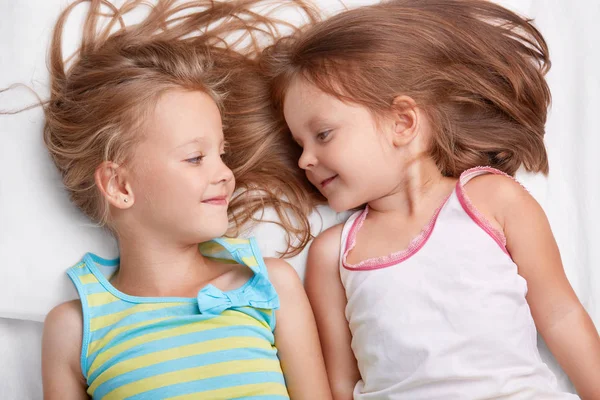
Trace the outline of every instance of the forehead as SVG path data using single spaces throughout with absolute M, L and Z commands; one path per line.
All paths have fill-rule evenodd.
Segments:
M 300 122 L 304 125 L 326 115 L 334 115 L 344 112 L 348 106 L 337 98 L 323 91 L 316 86 L 305 79 L 298 77 L 291 82 L 286 92 L 283 106 L 283 110 L 286 121 L 294 125 Z
M 295 106 L 300 105 L 307 109 L 318 109 L 316 104 L 329 101 L 339 101 L 334 97 L 325 92 L 304 78 L 300 77 L 295 77 L 288 87 L 286 93 L 283 106 L 284 112 Z
M 300 134 L 305 130 L 313 131 L 344 122 L 356 124 L 372 123 L 374 119 L 374 115 L 369 109 L 362 105 L 343 101 L 334 96 L 320 89 L 315 85 L 303 78 L 296 78 L 291 83 L 286 93 L 285 99 L 283 107 L 284 116 L 289 127 L 294 134 Z
M 222 139 L 223 135 L 220 111 L 214 101 L 208 94 L 198 91 L 185 91 L 173 90 L 165 93 L 159 98 L 154 109 L 149 118 L 146 131 L 149 140 L 155 141 L 165 146 L 175 145 L 184 140 L 200 135 L 207 140 L 214 139 Z

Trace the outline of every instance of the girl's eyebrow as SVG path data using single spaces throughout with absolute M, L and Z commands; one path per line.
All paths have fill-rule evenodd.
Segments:
M 311 130 L 315 130 L 319 129 L 322 125 L 326 123 L 326 121 L 321 117 L 317 116 L 313 116 L 307 121 L 306 126 L 307 127 Z
M 201 144 L 206 142 L 206 138 L 201 136 L 199 136 L 178 146 L 175 148 L 178 149 L 187 146 L 191 144 Z M 229 146 L 229 142 L 228 142 L 223 138 L 222 138 L 219 143 L 219 148 L 226 148 Z
M 176 149 L 190 145 L 190 144 L 201 143 L 205 141 L 205 138 L 201 136 L 199 136 L 182 144 L 176 147 Z

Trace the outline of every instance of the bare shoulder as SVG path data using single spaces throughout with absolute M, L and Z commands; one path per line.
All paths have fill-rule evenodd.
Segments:
M 486 216 L 493 218 L 503 226 L 506 216 L 517 208 L 537 205 L 535 200 L 523 186 L 511 177 L 502 175 L 487 174 L 474 178 L 465 185 L 465 192 L 475 208 L 476 208 Z
M 278 291 L 289 289 L 298 286 L 302 286 L 299 275 L 293 267 L 289 263 L 282 259 L 278 258 L 272 258 L 266 257 L 264 259 L 270 280 Z
M 321 296 L 326 293 L 331 294 L 332 287 L 339 288 L 341 287 L 340 275 L 339 271 L 340 259 L 341 238 L 343 227 L 343 223 L 332 227 L 321 233 L 312 243 L 308 253 L 305 283 L 306 289 L 309 296 L 314 304 L 320 303 L 320 298 L 324 305 L 326 300 Z
M 281 332 L 282 322 L 284 325 L 289 321 L 295 319 L 298 315 L 298 307 L 300 307 L 303 299 L 307 302 L 304 288 L 299 276 L 293 267 L 284 260 L 277 258 L 264 258 L 270 280 L 278 295 L 280 300 L 280 308 L 277 312 L 278 326 L 277 332 Z
M 43 356 L 48 361 L 70 366 L 74 372 L 81 373 L 80 361 L 83 332 L 83 318 L 80 300 L 73 300 L 61 304 L 52 309 L 47 316 L 44 323 L 42 348 Z
M 44 322 L 44 331 L 50 334 L 57 330 L 60 332 L 72 332 L 76 335 L 78 333 L 80 338 L 82 336 L 83 324 L 82 306 L 80 300 L 73 300 L 61 304 L 52 309 L 48 314 Z
M 309 250 L 309 265 L 316 260 L 320 260 L 319 265 L 331 265 L 337 268 L 339 261 L 339 257 L 341 245 L 341 238 L 344 224 L 339 224 L 329 228 L 317 236 L 313 241 Z
M 72 358 L 78 362 L 82 344 L 83 330 L 83 318 L 80 300 L 73 300 L 61 304 L 52 309 L 47 316 L 44 323 L 43 336 L 43 344 L 45 352 L 49 352 Z
M 65 302 L 51 310 L 45 319 L 42 343 L 42 378 L 44 393 L 44 399 L 52 400 L 59 399 L 80 400 L 89 398 L 86 392 L 87 385 L 81 369 L 81 351 L 83 331 L 83 319 L 80 300 Z
M 498 198 L 504 201 L 510 201 L 514 199 L 517 199 L 522 196 L 530 196 L 526 189 L 515 179 L 509 176 L 492 174 L 486 174 L 474 178 L 466 184 L 465 189 L 471 197 L 479 196 L 483 198 L 490 197 Z

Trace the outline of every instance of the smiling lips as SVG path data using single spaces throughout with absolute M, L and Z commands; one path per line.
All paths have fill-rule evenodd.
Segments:
M 322 181 L 321 184 L 322 188 L 324 188 L 332 182 L 338 175 L 335 175 Z
M 218 206 L 227 205 L 228 203 L 228 197 L 226 196 L 217 196 L 219 197 L 214 197 L 209 199 L 203 200 L 202 203 L 214 205 L 220 205 Z

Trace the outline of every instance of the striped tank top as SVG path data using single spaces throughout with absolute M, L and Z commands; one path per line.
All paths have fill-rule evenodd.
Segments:
M 81 262 L 67 271 L 68 275 L 75 285 L 81 300 L 83 315 L 83 334 L 81 358 L 81 368 L 88 385 L 88 394 L 95 399 L 271 399 L 289 399 L 274 340 L 275 311 L 279 306 L 279 298 L 268 277 L 266 267 L 254 239 L 230 239 L 220 238 L 199 245 L 202 255 L 224 262 L 244 265 L 252 269 L 254 276 L 240 288 L 224 292 L 209 284 L 200 290 L 196 298 L 150 297 L 137 297 L 124 294 L 112 286 L 108 279 L 117 270 L 119 260 L 106 260 L 90 253 L 86 254 Z

